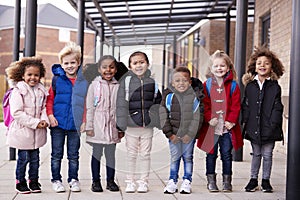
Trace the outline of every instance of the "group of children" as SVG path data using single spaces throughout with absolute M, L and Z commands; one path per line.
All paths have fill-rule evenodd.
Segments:
M 283 106 L 281 100 L 281 89 L 277 81 L 284 72 L 283 65 L 273 52 L 265 48 L 256 48 L 248 63 L 247 72 L 243 77 L 245 91 L 242 102 L 236 74 L 232 61 L 226 53 L 218 50 L 211 56 L 213 65 L 209 69 L 204 84 L 198 79 L 191 77 L 191 73 L 187 67 L 175 67 L 169 87 L 161 94 L 149 68 L 150 64 L 146 53 L 138 51 L 130 55 L 128 66 L 130 70 L 117 80 L 116 75 L 121 70 L 114 56 L 106 55 L 101 58 L 91 74 L 91 67 L 81 68 L 81 47 L 73 43 L 69 43 L 59 53 L 60 64 L 52 65 L 53 79 L 49 91 L 40 83 L 45 74 L 45 67 L 39 57 L 26 57 L 10 65 L 6 70 L 8 77 L 14 84 L 10 100 L 11 114 L 14 119 L 8 130 L 7 139 L 9 146 L 18 149 L 18 155 L 16 171 L 16 191 L 20 193 L 41 192 L 39 177 L 39 150 L 47 141 L 47 127 L 50 128 L 51 142 L 51 164 L 52 184 L 54 192 L 62 192 L 66 190 L 62 182 L 61 167 L 66 142 L 68 165 L 68 181 L 71 191 L 76 192 L 81 191 L 78 175 L 79 163 L 80 133 L 86 133 L 86 142 L 92 146 L 91 164 L 92 180 L 91 191 L 96 192 L 103 192 L 100 176 L 100 162 L 103 152 L 106 159 L 106 190 L 119 191 L 119 187 L 115 182 L 115 159 L 116 145 L 124 137 L 127 150 L 127 165 L 128 169 L 125 192 L 130 193 L 136 192 L 145 193 L 149 190 L 150 155 L 152 146 L 153 127 L 159 127 L 168 139 L 170 154 L 170 172 L 169 179 L 163 193 L 172 194 L 178 191 L 179 167 L 182 158 L 184 165 L 183 180 L 179 189 L 180 194 L 188 194 L 192 192 L 191 188 L 193 169 L 193 154 L 195 144 L 206 153 L 206 165 L 207 189 L 211 192 L 219 191 L 216 180 L 216 163 L 219 148 L 222 164 L 222 174 L 223 178 L 222 191 L 232 192 L 232 149 L 238 149 L 243 146 L 243 138 L 250 140 L 252 148 L 251 178 L 244 190 L 254 192 L 258 187 L 258 174 L 263 157 L 263 170 L 261 187 L 264 192 L 272 192 L 270 181 L 272 162 L 272 154 L 275 142 L 283 139 L 282 124 Z M 142 170 L 137 178 L 137 164 Z M 25 176 L 28 163 L 28 185 Z M 240 111 L 242 112 L 241 130 L 239 119 Z

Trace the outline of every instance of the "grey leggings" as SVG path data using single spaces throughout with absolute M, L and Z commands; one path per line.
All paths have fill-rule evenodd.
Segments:
M 262 178 L 263 179 L 270 179 L 272 164 L 273 151 L 275 144 L 275 142 L 271 142 L 263 145 L 260 145 L 251 143 L 253 152 L 251 166 L 251 178 L 253 178 L 257 179 L 258 177 L 259 171 L 261 164 L 261 158 L 263 158 Z

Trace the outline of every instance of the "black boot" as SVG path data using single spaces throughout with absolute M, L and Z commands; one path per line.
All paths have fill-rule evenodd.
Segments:
M 207 188 L 209 191 L 210 192 L 219 192 L 219 190 L 216 184 L 216 174 L 207 174 L 207 182 L 208 180 Z
M 271 185 L 270 186 L 270 182 L 269 179 L 262 179 L 261 190 L 264 192 L 272 193 L 273 191 L 273 189 Z
M 111 191 L 119 191 L 119 187 L 118 186 L 114 181 L 115 180 L 109 180 L 108 182 L 107 180 L 107 185 L 106 189 L 110 190 Z
M 232 192 L 232 186 L 231 182 L 232 180 L 232 176 L 230 175 L 224 175 L 223 173 L 223 192 Z
M 95 192 L 103 192 L 103 188 L 102 188 L 100 180 L 98 181 L 93 181 L 91 188 L 92 191 Z

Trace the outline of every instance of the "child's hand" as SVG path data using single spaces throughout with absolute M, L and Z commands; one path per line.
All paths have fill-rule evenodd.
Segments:
M 227 130 L 231 130 L 235 125 L 236 124 L 226 121 L 225 122 L 225 126 Z
M 37 126 L 38 129 L 39 127 L 39 129 L 48 127 L 48 123 L 44 120 L 42 120 L 42 122 L 41 120 Z
M 184 144 L 186 144 L 190 142 L 191 141 L 191 137 L 190 136 L 186 134 L 186 135 L 183 136 L 182 139 L 181 139 Z
M 83 122 L 80 127 L 80 133 L 81 133 L 85 132 L 86 124 L 87 123 Z
M 53 127 L 54 127 L 58 126 L 58 122 L 57 121 L 53 114 L 51 115 L 49 115 L 48 118 L 50 122 L 50 126 Z
M 118 138 L 120 139 L 124 137 L 125 133 L 123 131 L 119 131 L 118 134 Z
M 93 137 L 95 135 L 93 130 L 88 130 L 87 132 L 86 130 L 86 135 L 89 136 Z
M 179 136 L 178 138 L 177 135 L 172 134 L 169 138 L 173 144 L 177 144 L 180 140 Z
M 213 118 L 209 121 L 209 125 L 214 127 L 215 126 L 218 124 L 218 119 L 217 118 Z

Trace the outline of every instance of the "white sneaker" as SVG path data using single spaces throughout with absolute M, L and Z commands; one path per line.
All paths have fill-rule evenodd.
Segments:
M 173 179 L 170 179 L 167 184 L 165 188 L 164 189 L 164 193 L 168 194 L 172 194 L 178 191 L 177 186 L 177 185 L 174 181 Z
M 147 193 L 148 191 L 148 183 L 146 181 L 140 180 L 138 181 L 137 181 L 139 185 L 137 189 L 137 192 L 142 193 Z
M 61 181 L 57 180 L 52 182 L 52 187 L 53 189 L 56 193 L 65 192 L 65 188 Z
M 73 192 L 80 192 L 81 191 L 80 186 L 80 184 L 78 180 L 73 179 L 69 182 L 70 190 Z
M 191 192 L 191 183 L 188 179 L 184 179 L 180 188 L 180 193 L 183 194 L 190 194 Z
M 130 180 L 126 181 L 127 183 L 127 185 L 125 191 L 127 193 L 134 193 L 136 189 L 136 186 L 134 182 Z

